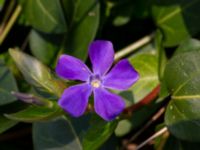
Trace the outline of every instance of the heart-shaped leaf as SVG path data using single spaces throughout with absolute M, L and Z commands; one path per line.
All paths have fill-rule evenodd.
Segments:
M 184 140 L 195 141 L 200 141 L 200 134 L 196 134 L 200 132 L 200 100 L 199 102 L 200 94 L 200 77 L 199 79 L 200 73 L 200 51 L 190 51 L 186 52 L 180 53 L 174 56 L 167 65 L 165 71 L 165 75 L 164 77 L 168 88 L 172 93 L 171 99 L 172 99 L 167 108 L 165 116 L 165 120 L 166 124 L 171 132 L 177 137 Z
M 153 2 L 152 11 L 153 17 L 158 27 L 163 31 L 164 35 L 164 45 L 167 46 L 174 46 L 178 44 L 185 39 L 193 35 L 197 34 L 200 30 L 199 25 L 200 27 L 200 21 L 199 23 L 200 17 L 200 8 L 199 10 L 200 5 L 200 1 L 198 0 L 186 1 L 188 0 L 175 0 L 177 1 L 171 0 L 167 0 L 169 1 L 163 0 L 159 1 L 155 0 Z

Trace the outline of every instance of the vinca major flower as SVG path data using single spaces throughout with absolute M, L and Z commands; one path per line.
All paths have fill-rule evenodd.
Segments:
M 93 42 L 92 42 L 89 48 L 89 55 L 92 65 L 92 71 L 80 60 L 74 57 L 67 55 L 61 55 L 58 61 L 56 68 L 56 72 L 58 76 L 65 79 L 72 80 L 76 80 L 83 81 L 83 83 L 72 86 L 66 89 L 63 93 L 61 97 L 58 102 L 59 106 L 74 117 L 78 117 L 82 115 L 85 111 L 87 107 L 89 98 L 92 93 L 94 94 L 94 108 L 96 113 L 105 120 L 109 121 L 112 120 L 122 112 L 125 107 L 125 103 L 121 97 L 116 94 L 110 92 L 108 89 L 119 90 L 126 90 L 129 88 L 138 80 L 139 76 L 137 72 L 128 61 L 127 59 L 120 60 L 112 69 L 111 67 L 114 60 L 114 52 L 112 43 L 109 41 L 98 40 Z

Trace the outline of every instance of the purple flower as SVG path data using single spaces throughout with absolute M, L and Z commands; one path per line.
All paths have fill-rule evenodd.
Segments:
M 122 112 L 125 107 L 125 103 L 121 97 L 115 94 L 109 92 L 107 89 L 122 90 L 126 90 L 134 84 L 138 80 L 139 76 L 138 74 L 131 65 L 128 60 L 124 59 L 120 61 L 110 70 L 111 67 L 114 60 L 114 52 L 112 43 L 109 41 L 97 40 L 90 44 L 89 50 L 89 56 L 92 64 L 93 72 L 80 60 L 74 57 L 67 55 L 61 55 L 58 61 L 56 68 L 56 74 L 65 79 L 73 80 L 77 80 L 84 81 L 84 83 L 72 86 L 66 89 L 59 100 L 58 103 L 63 109 L 73 116 L 76 117 L 82 116 L 87 107 L 89 96 L 94 92 L 94 108 L 97 114 L 107 121 L 113 120 L 117 116 Z

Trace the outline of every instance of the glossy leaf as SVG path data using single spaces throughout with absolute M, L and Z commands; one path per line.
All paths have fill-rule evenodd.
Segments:
M 71 6 L 67 6 L 70 4 L 69 0 L 65 1 L 67 2 L 63 1 L 63 2 L 65 10 L 67 16 L 73 20 L 68 20 L 69 31 L 66 36 L 66 38 L 64 46 L 62 50 L 63 53 L 67 53 L 82 59 L 86 59 L 87 55 L 87 52 L 89 44 L 94 38 L 96 34 L 98 28 L 100 16 L 99 3 L 98 1 L 90 0 L 86 0 L 82 1 L 78 0 L 70 3 L 75 3 L 70 7 L 74 6 L 73 11 L 73 12 L 68 11 L 67 9 Z M 70 17 L 72 12 L 73 13 L 73 17 Z
M 200 1 L 198 0 L 189 1 L 185 0 L 176 0 L 178 1 L 170 0 L 166 1 L 164 0 L 158 1 L 154 0 L 153 6 L 152 7 L 152 11 L 153 17 L 158 27 L 163 31 L 164 35 L 164 45 L 167 46 L 174 46 L 178 44 L 182 41 L 189 37 L 197 34 L 200 30 L 199 28 L 200 24 L 199 19 L 200 21 L 200 8 L 199 10 L 200 5 Z
M 53 62 L 56 60 L 56 56 L 58 52 L 60 49 L 61 44 L 63 36 L 59 36 L 54 34 L 47 34 L 37 31 L 33 29 L 32 30 L 30 34 L 29 39 L 31 51 L 34 56 L 40 60 L 45 64 L 48 64 L 53 66 Z
M 39 106 L 30 106 L 27 108 L 18 112 L 10 114 L 5 114 L 6 117 L 13 120 L 27 122 L 33 122 L 45 120 L 48 120 L 58 116 L 61 115 L 62 110 L 58 106 L 57 104 L 53 104 L 53 102 L 51 107 Z
M 200 94 L 200 77 L 199 79 L 200 73 L 199 69 L 200 63 L 199 65 L 200 59 L 200 51 L 190 51 L 175 55 L 170 61 L 166 67 L 165 74 L 164 78 L 165 78 L 168 89 L 172 92 L 171 100 L 167 108 L 165 116 L 165 121 L 171 133 L 177 137 L 183 140 L 196 141 L 200 141 L 200 134 L 196 134 L 200 132 L 199 123 L 200 125 L 200 100 L 199 102 Z
M 11 91 L 16 91 L 18 90 L 15 79 L 11 72 L 5 65 L 2 59 L 0 59 L 0 105 L 3 105 L 16 101 L 16 99 L 11 93 Z
M 68 149 L 82 150 L 82 147 L 81 142 L 72 125 L 70 121 L 67 119 L 63 117 L 64 118 L 61 118 L 54 120 L 48 122 L 34 123 L 33 128 L 33 137 L 34 149 L 37 150 L 44 150 L 55 149 L 64 150 Z
M 0 134 L 4 132 L 17 124 L 19 122 L 12 120 L 5 118 L 7 117 L 2 116 L 0 116 Z
M 94 120 L 92 117 L 93 121 L 92 120 L 91 125 L 87 132 L 83 135 L 85 135 L 83 138 L 83 149 L 86 150 L 91 150 L 91 149 L 95 150 L 97 149 L 111 136 L 115 129 L 117 125 L 118 121 L 116 120 L 111 122 L 107 122 L 101 119 L 100 118 L 94 121 Z
M 96 34 L 98 28 L 100 16 L 99 3 L 98 1 L 88 0 L 84 1 L 77 1 L 75 5 L 74 12 L 74 16 L 73 20 L 70 21 L 70 27 L 71 25 L 70 31 L 67 36 L 66 39 L 65 46 L 63 52 L 69 53 L 72 55 L 82 59 L 86 59 L 87 55 L 87 52 L 89 44 L 94 38 Z
M 40 0 L 29 0 L 24 4 L 25 8 L 24 12 L 29 23 L 31 25 L 35 28 L 41 31 L 48 33 L 64 33 L 67 31 L 67 27 L 61 5 L 59 0 L 50 0 L 46 1 Z
M 15 62 L 17 66 L 22 73 L 28 83 L 29 83 L 38 89 L 39 89 L 42 91 L 46 91 L 59 97 L 62 93 L 65 88 L 65 85 L 61 81 L 54 77 L 52 72 L 44 65 L 36 59 L 18 50 L 14 49 L 10 49 L 9 51 L 11 56 Z

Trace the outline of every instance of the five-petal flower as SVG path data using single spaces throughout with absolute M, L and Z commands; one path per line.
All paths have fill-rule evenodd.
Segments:
M 73 116 L 76 117 L 82 116 L 87 107 L 89 96 L 94 92 L 94 108 L 97 114 L 107 121 L 113 120 L 117 116 L 122 112 L 125 107 L 125 104 L 122 98 L 116 94 L 110 92 L 106 89 L 122 90 L 126 90 L 129 88 L 138 80 L 139 76 L 137 72 L 128 61 L 126 58 L 120 61 L 110 70 L 111 67 L 114 60 L 114 52 L 112 43 L 109 41 L 98 40 L 90 44 L 89 50 L 89 55 L 92 65 L 93 72 L 80 60 L 74 57 L 67 55 L 61 55 L 59 59 L 56 67 L 56 71 L 57 75 L 65 79 L 72 80 L 77 80 L 84 81 L 84 83 L 72 86 L 66 89 L 59 100 L 58 103 L 63 109 Z

